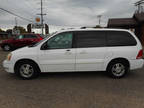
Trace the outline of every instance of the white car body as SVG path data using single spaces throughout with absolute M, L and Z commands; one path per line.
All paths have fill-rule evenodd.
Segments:
M 113 59 L 120 58 L 124 58 L 128 60 L 130 65 L 130 70 L 141 68 L 143 67 L 144 61 L 143 59 L 136 59 L 137 56 L 139 51 L 142 49 L 142 46 L 140 42 L 136 36 L 131 32 L 127 30 L 115 29 L 74 29 L 70 30 L 64 30 L 56 33 L 45 40 L 35 47 L 25 47 L 11 52 L 12 56 L 10 61 L 6 60 L 3 62 L 3 66 L 7 72 L 12 73 L 14 73 L 14 68 L 17 61 L 24 59 L 29 59 L 35 62 L 39 67 L 41 72 L 68 72 L 87 71 L 106 71 L 108 65 Z M 127 46 L 107 47 L 102 47 L 84 48 L 73 48 L 63 49 L 45 50 L 41 50 L 41 46 L 48 40 L 54 36 L 60 33 L 65 32 L 71 32 L 74 31 L 124 31 L 130 33 L 135 39 L 137 43 L 137 45 L 135 46 Z

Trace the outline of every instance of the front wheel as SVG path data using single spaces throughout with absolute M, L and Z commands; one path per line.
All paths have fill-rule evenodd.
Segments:
M 11 50 L 11 46 L 7 44 L 3 46 L 3 50 L 6 51 L 10 51 Z
M 112 62 L 108 67 L 108 70 L 107 70 L 110 76 L 116 78 L 120 78 L 124 77 L 127 73 L 129 69 L 129 68 L 126 63 L 125 63 L 121 61 L 114 61 L 116 62 Z
M 21 62 L 17 64 L 15 71 L 15 74 L 23 79 L 30 79 L 34 78 L 38 76 L 40 72 L 37 66 L 35 66 L 37 65 L 30 61 L 21 61 Z

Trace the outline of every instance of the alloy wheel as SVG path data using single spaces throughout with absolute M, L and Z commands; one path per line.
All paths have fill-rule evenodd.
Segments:
M 29 78 L 33 75 L 34 71 L 33 67 L 31 65 L 27 64 L 22 64 L 24 65 L 21 65 L 20 69 L 20 73 L 22 77 L 27 78 Z

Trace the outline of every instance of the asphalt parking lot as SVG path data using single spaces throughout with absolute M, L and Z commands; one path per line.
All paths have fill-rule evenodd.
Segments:
M 134 71 L 130 72 L 125 78 L 121 79 L 112 79 L 106 76 L 104 72 L 70 73 L 53 73 L 41 74 L 39 78 L 31 80 L 22 80 L 14 75 L 5 72 L 2 66 L 2 62 L 5 58 L 8 52 L 4 52 L 0 49 L 0 108 L 144 108 L 144 68 Z

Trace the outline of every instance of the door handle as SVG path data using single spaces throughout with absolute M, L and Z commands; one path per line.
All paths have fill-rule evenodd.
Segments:
M 65 54 L 70 55 L 72 53 L 70 51 L 72 50 L 68 49 L 67 49 L 65 53 Z
M 68 49 L 66 51 L 68 52 L 72 50 Z

